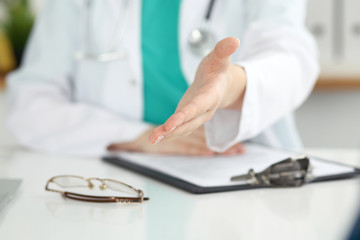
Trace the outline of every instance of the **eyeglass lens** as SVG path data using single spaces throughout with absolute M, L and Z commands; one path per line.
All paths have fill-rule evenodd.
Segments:
M 106 180 L 104 181 L 107 187 L 112 190 L 128 194 L 131 196 L 136 197 L 138 196 L 138 193 L 133 189 L 121 183 L 114 181 L 110 180 Z
M 52 182 L 62 188 L 81 188 L 83 189 L 79 189 L 79 193 L 84 193 L 82 194 L 88 193 L 88 187 L 90 187 L 89 182 L 85 179 L 80 177 L 74 176 L 60 176 L 53 179 Z M 102 180 L 100 184 L 105 184 L 106 188 L 99 190 L 111 189 L 109 190 L 115 191 L 120 193 L 125 197 L 138 197 L 138 192 L 125 184 L 109 179 L 105 179 L 107 180 Z M 95 179 L 90 179 L 91 184 L 95 184 Z M 98 190 L 95 187 L 94 190 Z M 85 190 L 86 192 L 83 191 Z
M 57 177 L 53 179 L 53 182 L 57 184 L 59 186 L 64 188 L 73 187 L 88 187 L 88 181 L 82 178 L 73 176 L 60 176 L 62 177 Z

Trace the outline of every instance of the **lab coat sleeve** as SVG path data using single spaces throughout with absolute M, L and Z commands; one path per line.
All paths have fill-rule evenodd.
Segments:
M 211 120 L 205 125 L 208 146 L 215 151 L 222 152 L 236 143 L 253 138 L 301 105 L 310 93 L 318 75 L 317 50 L 313 39 L 304 27 L 305 17 L 306 1 L 300 0 L 289 0 L 285 1 L 279 0 L 253 0 L 248 2 L 247 9 L 247 27 L 238 52 L 233 58 L 232 62 L 244 68 L 246 73 L 247 80 L 243 106 L 241 111 L 222 109 L 217 110 Z
M 9 100 L 8 117 L 7 122 L 10 129 L 21 144 L 32 149 L 53 153 L 98 156 L 104 153 L 107 145 L 111 143 L 131 141 L 151 126 L 139 121 L 128 120 L 117 114 L 91 104 L 76 102 L 72 100 L 72 85 L 69 76 L 73 65 L 74 45 L 77 40 L 77 26 L 80 7 L 76 4 L 80 1 L 68 0 L 50 0 L 46 6 L 39 18 L 33 31 L 22 68 L 9 76 L 8 80 Z

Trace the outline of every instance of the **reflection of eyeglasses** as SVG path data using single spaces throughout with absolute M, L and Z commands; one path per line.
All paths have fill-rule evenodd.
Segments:
M 141 203 L 145 200 L 149 200 L 149 198 L 145 198 L 143 192 L 140 190 L 136 189 L 131 186 L 116 180 L 110 179 L 90 178 L 86 178 L 78 176 L 68 175 L 60 175 L 49 179 L 45 187 L 45 190 L 60 193 L 64 196 L 72 199 L 91 202 L 123 202 L 128 203 L 137 202 Z M 89 195 L 59 190 L 53 188 L 49 188 L 49 184 L 53 183 L 62 188 L 86 188 L 93 189 L 95 185 L 94 185 L 92 181 L 98 181 L 102 184 L 98 186 L 100 190 L 104 190 L 108 189 L 119 192 L 129 195 L 129 197 L 102 196 Z

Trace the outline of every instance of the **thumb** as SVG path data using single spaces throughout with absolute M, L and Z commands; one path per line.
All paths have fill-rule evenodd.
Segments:
M 218 64 L 222 65 L 226 65 L 229 64 L 230 60 L 230 56 L 236 51 L 240 44 L 240 40 L 234 37 L 228 37 L 223 39 L 217 43 L 214 49 L 210 54 L 210 56 L 211 60 Z

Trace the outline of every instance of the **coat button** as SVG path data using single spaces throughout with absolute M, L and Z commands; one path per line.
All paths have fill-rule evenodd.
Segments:
M 130 79 L 130 85 L 132 86 L 136 86 L 137 83 L 135 79 L 131 78 L 133 79 Z

